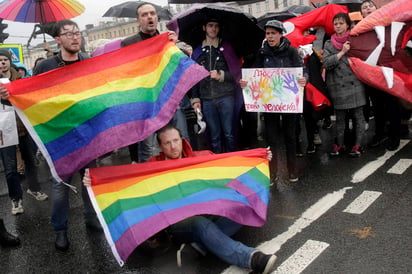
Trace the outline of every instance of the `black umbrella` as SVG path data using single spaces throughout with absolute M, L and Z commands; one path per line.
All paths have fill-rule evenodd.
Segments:
M 263 28 L 267 21 L 273 20 L 277 20 L 282 22 L 289 19 L 296 17 L 297 15 L 291 12 L 287 11 L 282 11 L 280 12 L 269 12 L 257 18 L 257 24 L 261 27 Z
M 218 20 L 220 25 L 220 37 L 231 43 L 235 51 L 238 56 L 245 56 L 256 52 L 261 45 L 265 35 L 263 29 L 256 24 L 254 18 L 250 15 L 245 13 L 238 9 L 221 4 L 196 4 L 187 10 L 174 16 L 167 25 L 168 29 L 175 31 L 178 35 L 180 40 L 189 44 L 193 47 L 198 46 L 205 38 L 205 34 L 202 28 L 207 19 L 214 18 Z
M 296 15 L 300 15 L 306 13 L 315 9 L 314 7 L 303 5 L 292 5 L 283 10 L 285 12 L 287 11 L 295 14 Z
M 103 17 L 116 17 L 118 18 L 122 17 L 129 18 L 136 18 L 137 15 L 136 10 L 138 6 L 139 5 L 143 2 L 146 2 L 144 1 L 129 1 L 110 7 L 103 15 Z M 172 16 L 168 9 L 164 8 L 160 6 L 151 3 L 149 3 L 155 7 L 159 20 L 163 19 L 164 20 L 169 20 L 173 17 Z
M 363 1 L 364 0 L 328 0 L 327 3 L 332 4 L 337 4 L 344 5 L 348 7 L 349 12 L 360 11 L 360 6 Z

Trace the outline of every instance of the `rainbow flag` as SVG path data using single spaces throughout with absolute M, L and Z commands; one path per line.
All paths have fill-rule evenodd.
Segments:
M 114 150 L 142 140 L 169 122 L 185 93 L 200 80 L 207 76 L 208 72 L 185 55 L 168 39 L 166 33 L 107 54 L 95 57 L 36 76 L 12 82 L 8 86 L 11 95 L 10 100 L 49 164 L 52 174 L 56 178 L 66 178 L 98 157 Z
M 203 214 L 209 214 L 227 217 L 241 224 L 252 226 L 262 226 L 266 220 L 269 184 L 270 183 L 268 162 L 266 158 L 267 149 L 256 149 L 223 154 L 209 155 L 175 160 L 129 165 L 95 168 L 89 169 L 92 183 L 88 190 L 89 194 L 115 258 L 121 266 L 135 248 L 153 235 L 169 226 L 192 216 Z

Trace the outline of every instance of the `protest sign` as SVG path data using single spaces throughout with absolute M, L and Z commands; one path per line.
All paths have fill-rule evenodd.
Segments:
M 299 85 L 297 80 L 301 77 L 303 77 L 303 70 L 300 66 L 299 68 L 264 68 L 242 69 L 242 79 L 246 80 L 248 84 L 243 90 L 243 94 L 246 111 L 251 112 L 302 113 L 303 109 L 303 87 Z

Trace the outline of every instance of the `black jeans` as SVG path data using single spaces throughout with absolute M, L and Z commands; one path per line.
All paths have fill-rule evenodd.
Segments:
M 279 156 L 281 149 L 279 140 L 280 140 L 279 136 L 282 132 L 286 148 L 287 167 L 289 174 L 296 174 L 297 171 L 296 166 L 296 120 L 297 114 L 291 113 L 264 113 L 265 133 L 267 142 L 271 149 L 273 156 L 271 163 L 271 173 L 276 175 L 278 168 L 278 163 Z

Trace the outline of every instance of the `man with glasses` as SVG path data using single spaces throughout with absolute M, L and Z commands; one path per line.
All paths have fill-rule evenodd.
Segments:
M 54 69 L 81 61 L 89 57 L 85 54 L 80 52 L 82 41 L 81 33 L 76 23 L 70 20 L 63 20 L 55 23 L 55 33 L 54 38 L 56 42 L 60 47 L 60 53 L 42 61 L 34 70 L 34 76 Z M 52 194 L 52 214 L 51 221 L 56 233 L 55 248 L 61 251 L 66 251 L 70 245 L 67 236 L 68 223 L 69 205 L 69 187 L 53 179 Z M 88 228 L 93 231 L 103 231 L 96 217 L 96 215 L 84 186 L 82 184 L 82 197 L 85 209 L 84 211 L 85 223 Z M 71 184 L 71 177 L 65 181 Z M 83 178 L 84 171 L 83 168 L 80 172 Z M 89 164 L 90 167 L 96 164 L 94 162 Z

